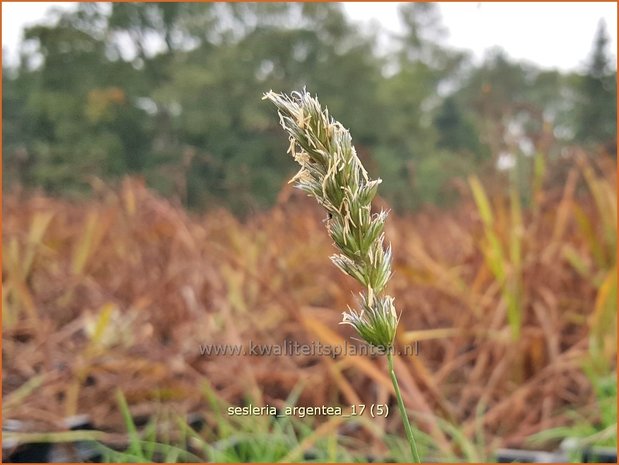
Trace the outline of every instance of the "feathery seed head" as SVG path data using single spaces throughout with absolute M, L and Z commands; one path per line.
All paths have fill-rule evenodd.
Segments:
M 281 127 L 289 134 L 290 144 L 288 151 L 300 166 L 300 170 L 291 180 L 297 187 L 316 199 L 330 214 L 327 229 L 330 236 L 341 253 L 331 257 L 332 262 L 345 273 L 356 279 L 368 289 L 368 297 L 362 296 L 362 309 L 360 313 L 350 310 L 344 314 L 343 323 L 351 324 L 368 343 L 384 349 L 391 347 L 398 321 L 393 304 L 393 298 L 389 296 L 379 297 L 391 276 L 391 248 L 384 249 L 384 226 L 387 215 L 385 211 L 375 214 L 371 214 L 371 203 L 377 192 L 381 179 L 371 180 L 356 154 L 349 131 L 331 117 L 327 109 L 322 109 L 317 99 L 305 91 L 294 92 L 289 96 L 268 91 L 263 97 L 275 104 L 279 114 Z
M 370 304 L 365 296 L 361 294 L 361 301 L 362 309 L 360 313 L 351 309 L 347 312 L 343 312 L 343 320 L 340 324 L 347 324 L 353 326 L 364 340 L 382 351 L 386 352 L 392 348 L 399 319 L 397 315 L 393 302 L 393 297 L 388 296 L 377 298 Z

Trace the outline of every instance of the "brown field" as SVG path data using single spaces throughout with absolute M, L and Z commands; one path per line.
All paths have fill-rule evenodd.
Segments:
M 224 401 L 280 406 L 301 381 L 303 388 L 298 405 L 349 405 L 359 403 L 393 403 L 391 384 L 380 357 L 229 357 L 200 355 L 199 344 L 281 343 L 286 340 L 340 344 L 354 336 L 350 328 L 339 324 L 341 311 L 354 302 L 354 283 L 327 260 L 334 250 L 322 224 L 325 215 L 309 200 L 285 187 L 274 209 L 241 221 L 224 210 L 196 216 L 153 194 L 137 180 L 126 180 L 118 190 L 99 185 L 93 199 L 75 202 L 34 194 L 5 193 L 3 204 L 3 418 L 23 421 L 25 431 L 60 431 L 65 417 L 88 413 L 99 430 L 125 432 L 113 392 L 118 386 L 124 393 L 134 415 L 151 415 L 163 403 L 180 412 L 209 412 L 204 393 L 207 385 Z M 443 450 L 455 447 L 437 418 L 445 419 L 472 438 L 481 424 L 489 446 L 521 446 L 532 433 L 571 422 L 565 411 L 577 410 L 593 419 L 597 414 L 592 387 L 583 367 L 605 372 L 614 369 L 616 357 L 616 161 L 606 158 L 590 160 L 580 154 L 569 163 L 563 184 L 553 188 L 534 183 L 530 205 L 521 205 L 517 196 L 495 195 L 489 185 L 470 179 L 460 205 L 448 211 L 429 210 L 407 217 L 391 214 L 385 232 L 394 249 L 394 275 L 389 289 L 402 313 L 397 343 L 401 347 L 419 340 L 419 355 L 397 358 L 396 368 L 413 421 Z M 396 414 L 355 432 L 377 450 L 381 449 L 380 431 L 398 432 L 401 426 Z M 331 419 L 323 434 L 341 426 L 341 421 Z

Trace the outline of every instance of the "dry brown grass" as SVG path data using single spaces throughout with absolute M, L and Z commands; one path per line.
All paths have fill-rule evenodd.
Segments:
M 196 218 L 150 192 L 138 181 L 127 180 L 118 191 L 100 187 L 95 200 L 73 203 L 39 195 L 5 195 L 3 218 L 3 372 L 4 418 L 22 420 L 30 431 L 62 430 L 62 418 L 79 413 L 90 413 L 98 428 L 123 431 L 112 390 L 122 388 L 135 414 L 151 414 L 161 401 L 173 404 L 178 412 L 208 409 L 201 386 L 206 382 L 223 398 L 237 403 L 250 396 L 258 403 L 279 405 L 299 382 L 305 382 L 300 405 L 326 405 L 383 402 L 391 398 L 391 385 L 380 358 L 349 357 L 201 357 L 199 344 L 255 342 L 281 344 L 285 339 L 336 344 L 349 340 L 352 330 L 338 324 L 342 310 L 351 303 L 353 282 L 327 261 L 333 249 L 324 231 L 323 213 L 309 201 L 285 188 L 275 208 L 242 222 L 223 210 Z M 389 288 L 402 312 L 398 345 L 420 340 L 420 355 L 395 360 L 406 404 L 417 413 L 415 421 L 443 448 L 452 447 L 433 415 L 448 419 L 473 436 L 479 411 L 486 433 L 504 445 L 521 445 L 526 435 L 567 421 L 561 413 L 565 407 L 586 410 L 594 398 L 581 364 L 588 359 L 611 366 L 615 358 L 616 266 L 616 181 L 614 160 L 602 159 L 594 164 L 578 155 L 563 189 L 536 191 L 533 207 L 516 216 L 509 198 L 490 196 L 493 222 L 485 225 L 471 195 L 450 213 L 429 211 L 409 217 L 390 216 L 385 232 L 394 249 L 394 276 Z M 516 338 L 507 318 L 510 294 L 506 290 L 515 289 L 522 322 Z M 504 282 L 493 272 L 491 234 L 500 242 Z M 384 428 L 396 430 L 399 423 L 389 416 Z

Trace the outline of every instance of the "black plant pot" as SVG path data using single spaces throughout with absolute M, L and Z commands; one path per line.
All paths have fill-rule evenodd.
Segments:
M 566 446 L 566 444 L 573 444 L 578 442 L 566 440 L 557 451 L 553 452 L 529 450 L 509 449 L 498 449 L 496 455 L 496 459 L 498 463 L 566 463 L 572 461 L 574 457 L 578 457 L 577 461 L 584 463 L 617 463 L 617 449 L 610 447 L 586 447 L 579 449 L 573 446 Z

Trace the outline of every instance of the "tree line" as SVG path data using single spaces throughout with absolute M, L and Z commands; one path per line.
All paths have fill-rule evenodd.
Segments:
M 497 48 L 476 65 L 469 53 L 446 46 L 439 12 L 433 3 L 404 3 L 399 10 L 405 30 L 389 37 L 387 46 L 377 47 L 385 31 L 362 28 L 349 20 L 338 3 L 83 3 L 72 11 L 53 11 L 55 21 L 26 28 L 17 66 L 3 66 L 3 141 L 5 189 L 18 185 L 41 188 L 53 194 L 83 195 L 94 177 L 111 182 L 127 174 L 143 176 L 149 185 L 193 208 L 227 207 L 242 214 L 269 206 L 294 167 L 281 150 L 287 146 L 271 107 L 260 100 L 263 91 L 288 91 L 308 87 L 350 131 L 362 162 L 385 181 L 380 192 L 395 209 L 408 210 L 428 203 L 445 204 L 457 195 L 457 178 L 475 169 L 496 173 L 508 160 L 529 160 L 535 152 L 555 157 L 566 144 L 611 148 L 616 136 L 616 67 L 609 54 L 607 36 L 601 24 L 583 72 L 564 73 L 513 60 Z

